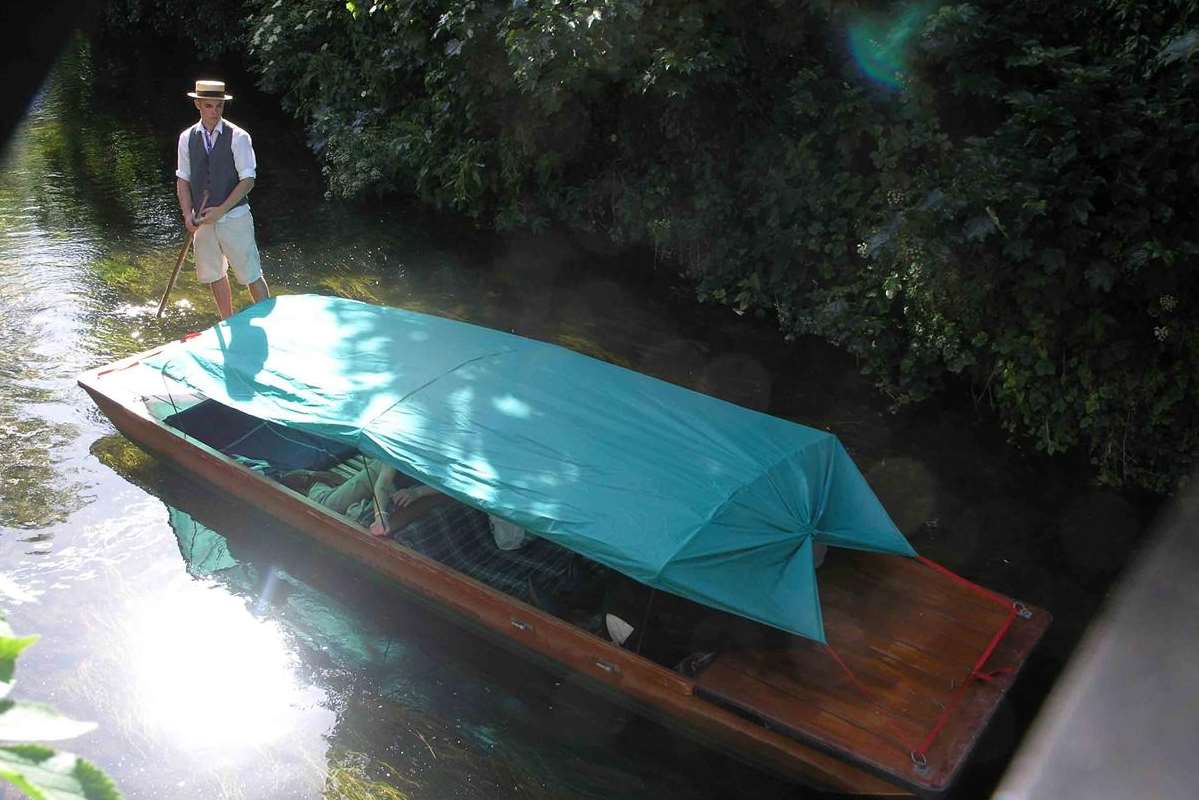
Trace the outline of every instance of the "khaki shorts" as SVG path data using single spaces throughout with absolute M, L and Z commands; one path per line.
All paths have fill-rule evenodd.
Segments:
M 239 284 L 248 285 L 262 278 L 260 255 L 255 240 L 252 213 L 248 213 L 235 218 L 224 218 L 214 224 L 201 225 L 195 233 L 194 246 L 197 279 L 200 283 L 209 284 L 222 280 L 231 266 Z

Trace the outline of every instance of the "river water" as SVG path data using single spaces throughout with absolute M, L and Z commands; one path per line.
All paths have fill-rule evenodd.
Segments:
M 14 630 L 44 637 L 20 659 L 16 697 L 45 701 L 100 728 L 63 746 L 102 765 L 130 798 L 646 798 L 803 797 L 810 792 L 709 750 L 453 625 L 251 508 L 199 486 L 120 437 L 73 382 L 77 373 L 215 322 L 211 300 L 185 270 L 162 321 L 153 314 L 182 239 L 173 187 L 174 134 L 193 121 L 185 76 L 131 68 L 119 93 L 100 89 L 89 45 L 77 41 L 68 51 L 0 156 L 0 602 Z M 973 579 L 1053 612 L 1054 627 L 969 764 L 954 796 L 985 795 L 1144 529 L 1148 511 L 1118 495 L 1089 488 L 1083 467 L 1033 458 L 1009 446 L 984 414 L 939 408 L 894 415 L 846 357 L 815 340 L 784 344 L 768 324 L 694 304 L 661 264 L 558 232 L 508 237 L 481 234 L 462 222 L 392 205 L 342 204 L 324 199 L 320 172 L 298 129 L 269 98 L 242 86 L 226 114 L 253 133 L 261 167 L 252 199 L 266 274 L 276 292 L 330 293 L 459 318 L 549 341 L 840 435 L 916 549 Z

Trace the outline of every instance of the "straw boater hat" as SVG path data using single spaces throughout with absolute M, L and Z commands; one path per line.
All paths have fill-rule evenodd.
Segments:
M 232 96 L 225 93 L 225 83 L 222 81 L 204 80 L 197 80 L 195 86 L 195 92 L 187 92 L 187 96 L 197 99 L 212 99 L 233 100 Z

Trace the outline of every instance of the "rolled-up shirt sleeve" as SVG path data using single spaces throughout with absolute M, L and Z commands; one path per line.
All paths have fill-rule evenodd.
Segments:
M 191 128 L 184 130 L 179 136 L 177 152 L 177 169 L 175 174 L 179 178 L 190 182 L 190 160 L 188 144 L 188 139 Z
M 239 129 L 232 138 L 231 145 L 235 167 L 239 180 L 256 177 L 256 156 L 254 151 L 250 134 Z

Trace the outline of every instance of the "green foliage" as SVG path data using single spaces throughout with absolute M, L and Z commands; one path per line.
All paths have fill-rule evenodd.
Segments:
M 59 752 L 39 744 L 10 744 L 0 746 L 0 778 L 14 786 L 31 800 L 120 800 L 121 795 L 109 778 L 91 763 L 72 754 Z M 94 723 L 70 720 L 44 705 L 5 699 L 12 687 L 16 660 L 22 651 L 37 640 L 36 636 L 16 638 L 6 622 L 0 617 L 0 741 L 45 741 L 72 738 L 96 728 Z
M 121 795 L 109 778 L 91 763 L 74 755 L 59 752 L 40 745 L 0 745 L 0 777 L 13 785 L 31 800 L 120 800 Z
M 245 32 L 245 7 L 241 1 L 205 2 L 198 3 L 185 0 L 108 0 L 100 16 L 98 35 L 111 49 L 159 49 L 163 42 L 186 42 L 200 60 L 216 60 L 239 55 L 244 46 Z
M 1086 4 L 971 2 L 903 5 L 666 0 L 333 2 L 329 0 L 246 0 L 221 6 L 249 17 L 248 50 L 264 81 L 307 125 L 334 195 L 356 197 L 400 191 L 498 228 L 540 228 L 554 221 L 605 233 L 618 243 L 645 244 L 693 280 L 700 298 L 778 320 L 785 336 L 816 334 L 849 349 L 897 406 L 922 401 L 952 384 L 972 386 L 976 400 L 990 402 L 1013 438 L 1048 453 L 1089 451 L 1100 482 L 1169 491 L 1195 466 L 1199 281 L 1190 267 L 1197 254 L 1199 7 L 1197 0 L 1100 0 Z M 882 56 L 888 85 L 872 84 L 848 56 L 875 47 Z
M 24 649 L 38 640 L 37 636 L 18 638 L 3 634 L 0 638 L 0 702 L 4 701 L 12 689 L 16 660 L 18 656 Z M 3 629 L 4 622 L 0 621 L 0 633 L 11 633 Z
M 61 716 L 50 707 L 40 704 L 2 700 L 0 704 L 0 740 L 15 740 L 56 741 L 75 737 L 91 731 L 96 727 L 94 723 L 74 721 Z
M 939 387 L 943 374 L 963 371 L 998 410 L 1002 422 L 1015 436 L 1050 454 L 1087 447 L 1102 482 L 1168 491 L 1193 470 L 1199 441 L 1194 364 L 1199 363 L 1195 277 L 1184 268 L 1199 252 L 1194 187 L 1198 179 L 1196 61 L 1179 43 L 1191 42 L 1199 3 L 1168 2 L 1169 13 L 1142 15 L 1132 3 L 1111 1 L 1077 9 L 1031 11 L 1007 6 L 988 14 L 973 6 L 943 7 L 925 29 L 923 70 L 951 77 L 956 102 L 993 124 L 955 139 L 948 168 L 922 188 L 945 193 L 932 208 L 905 210 L 902 220 L 869 262 L 873 268 L 856 281 L 858 298 L 870 291 L 870 273 L 912 263 L 911 251 L 921 253 L 927 279 L 901 286 L 903 358 L 878 364 L 880 378 L 901 400 L 918 399 Z M 945 93 L 942 85 L 930 81 L 923 94 Z

